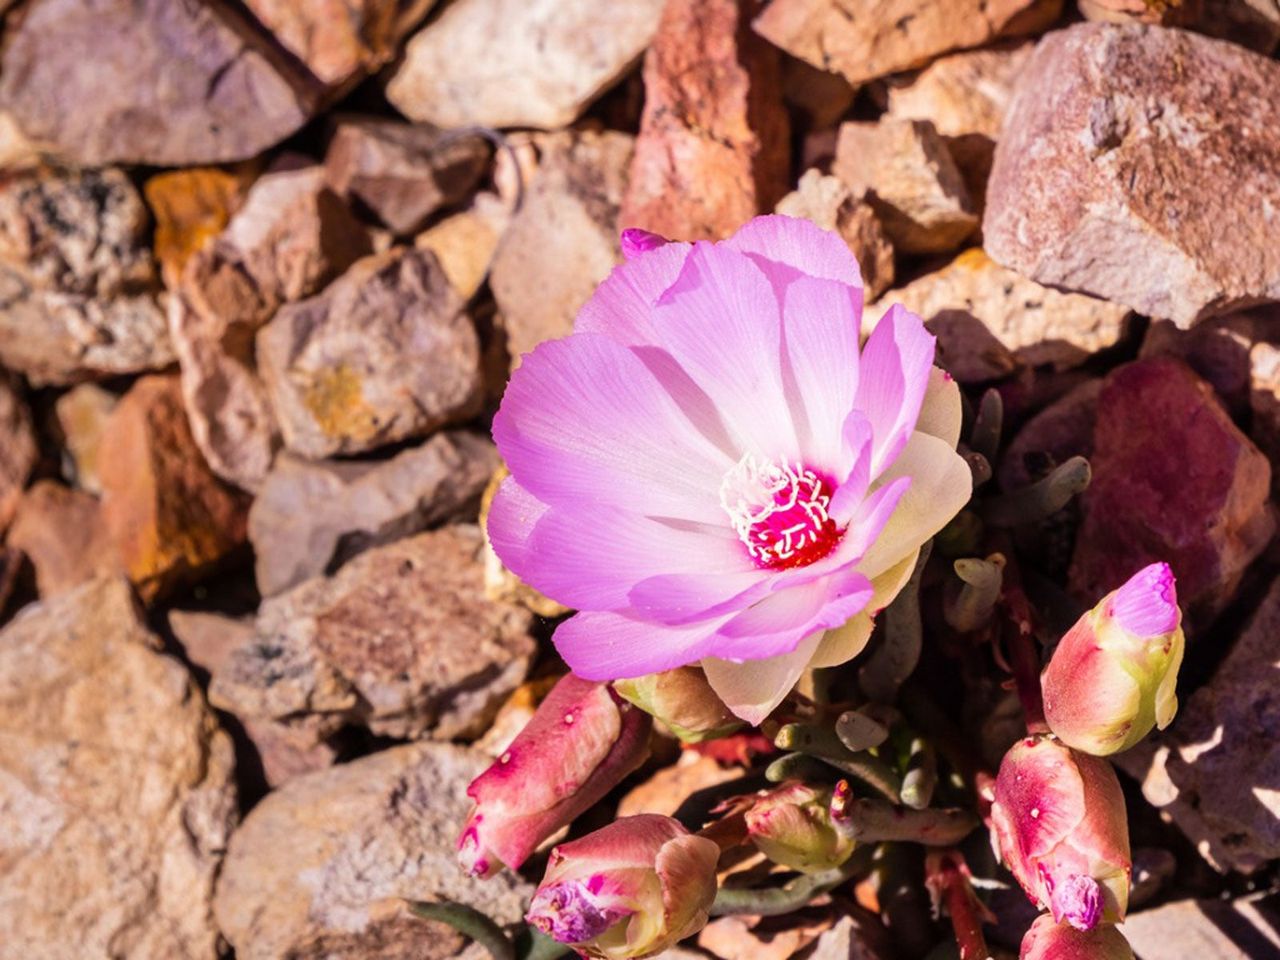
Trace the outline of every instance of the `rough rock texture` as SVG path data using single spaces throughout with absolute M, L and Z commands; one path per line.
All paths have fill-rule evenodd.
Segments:
M 8 525 L 38 455 L 35 433 L 28 408 L 9 378 L 0 370 L 0 533 Z
M 457 136 L 427 127 L 369 118 L 347 118 L 338 123 L 326 153 L 325 166 L 328 182 L 338 194 L 360 204 L 397 235 L 413 234 L 438 209 L 458 203 L 469 194 L 486 167 L 490 152 L 488 143 L 478 135 Z
M 985 246 L 996 260 L 1041 283 L 1086 291 L 1185 326 L 1199 317 L 1256 301 L 1280 299 L 1280 247 L 1270 241 L 1280 209 L 1280 103 L 1273 94 L 1280 82 L 1280 64 L 1233 45 L 1177 30 L 1092 23 L 1047 35 L 1024 70 L 994 162 L 984 223 Z
M 433 252 L 451 285 L 468 301 L 477 293 L 487 276 L 501 237 L 511 219 L 511 210 L 493 193 L 479 193 L 469 208 L 446 218 L 417 236 L 414 242 L 416 248 Z
M 1274 955 L 1280 948 L 1276 930 L 1280 915 L 1274 895 L 1245 897 L 1234 901 L 1214 900 L 1179 900 L 1148 911 L 1130 914 L 1121 929 L 1140 960 L 1186 960 L 1191 957 L 1218 960 L 1253 960 Z
M 104 522 L 98 500 L 89 494 L 66 487 L 52 480 L 40 480 L 30 488 L 19 503 L 6 543 L 22 551 L 32 564 L 40 597 L 47 597 L 63 593 L 97 577 L 121 573 L 121 564 Z
M 1266 339 L 1272 320 L 1280 315 L 1280 309 L 1272 307 L 1206 319 L 1185 331 L 1169 321 L 1155 321 L 1150 324 L 1139 351 L 1139 357 L 1174 356 L 1182 360 L 1213 386 L 1236 420 L 1242 419 L 1249 409 L 1252 378 L 1250 352 L 1254 345 Z M 1271 316 L 1265 315 L 1268 310 L 1275 311 Z
M 1112 346 L 1121 338 L 1129 309 L 1089 297 L 1045 288 L 993 262 L 980 248 L 973 248 L 956 257 L 950 264 L 884 296 L 864 312 L 864 331 L 868 333 L 894 303 L 900 303 L 932 324 L 947 320 L 956 331 L 966 327 L 962 350 L 944 351 L 943 364 L 964 361 L 981 373 L 985 368 L 989 375 L 1001 375 L 1002 359 L 993 368 L 984 356 L 982 341 L 988 334 L 998 346 L 1015 353 L 1022 362 L 1035 366 L 1048 364 L 1060 369 L 1076 366 L 1094 352 Z M 969 376 L 964 368 L 947 366 L 961 380 L 983 380 L 988 376 Z
M 1280 40 L 1280 2 L 1276 0 L 1078 0 L 1080 11 L 1088 19 L 1117 23 L 1138 22 L 1180 27 L 1234 42 L 1269 55 Z
M 1280 346 L 1269 342 L 1260 342 L 1252 345 L 1248 354 L 1250 381 L 1249 405 L 1252 413 L 1251 436 L 1273 464 L 1280 461 Z M 1273 486 L 1280 484 L 1280 477 L 1273 472 Z
M 0 806 L 6 826 L 0 852 L 0 941 L 4 955 L 39 960 L 77 958 L 217 958 L 218 938 L 211 907 L 215 876 L 236 815 L 232 748 L 183 666 L 159 653 L 160 642 L 144 628 L 126 582 L 106 578 L 30 609 L 0 633 Z
M 1094 379 L 1086 381 L 1041 411 L 1025 423 L 1009 443 L 1001 459 L 999 473 L 1001 488 L 1006 491 L 1017 490 L 1040 478 L 1054 467 L 1077 455 L 1091 458 L 1094 450 L 1094 432 L 1098 401 L 1103 381 Z
M 614 84 L 645 50 L 654 34 L 665 0 L 632 0 L 626 3 L 600 3 L 595 0 L 459 0 L 408 42 L 403 63 L 387 87 L 388 100 L 409 118 L 445 127 L 474 125 L 555 129 L 569 125 L 597 96 Z
M 979 225 L 966 185 L 947 148 L 931 122 L 885 118 L 878 123 L 852 122 L 841 125 L 833 172 L 858 195 L 866 194 L 896 248 L 907 253 L 940 253 L 956 249 Z
M 611 133 L 554 134 L 541 141 L 542 160 L 526 191 L 524 201 L 503 236 L 491 267 L 490 282 L 508 338 L 508 348 L 514 360 L 542 341 L 570 334 L 577 311 L 620 259 L 618 243 L 618 213 L 625 185 L 623 173 L 629 164 L 633 141 L 627 134 Z M 555 236 L 556 244 L 544 242 L 547 236 Z
M 796 190 L 784 197 L 775 208 L 777 213 L 810 220 L 823 229 L 836 231 L 846 243 L 857 259 L 862 275 L 866 301 L 874 300 L 893 284 L 894 276 L 894 250 L 875 212 L 868 203 L 854 196 L 853 192 L 839 179 L 812 168 L 801 177 Z
M 422 435 L 475 414 L 480 397 L 479 342 L 474 328 L 433 254 L 409 249 L 396 249 L 361 260 L 320 295 L 284 308 L 257 335 L 257 363 L 288 449 L 309 459 L 360 452 Z
M 484 882 L 466 877 L 455 862 L 455 835 L 467 812 L 466 784 L 490 764 L 485 755 L 449 744 L 426 742 L 397 747 L 328 770 L 295 779 L 263 800 L 234 834 L 219 880 L 215 904 L 219 926 L 242 960 L 311 960 L 366 957 L 442 960 L 459 952 L 465 940 L 442 924 L 427 923 L 408 914 L 402 900 L 451 900 L 469 904 L 505 926 L 519 921 L 531 888 L 508 871 Z
M 789 180 L 789 121 L 783 104 L 778 52 L 749 30 L 750 19 L 759 6 L 757 0 L 668 0 L 644 66 L 645 104 L 621 214 L 621 224 L 684 240 L 724 238 L 756 214 L 770 211 L 786 192 Z
M 259 612 L 254 640 L 237 650 L 224 669 L 216 674 L 210 691 L 214 702 L 244 717 L 281 719 L 296 714 L 313 713 L 364 724 L 376 733 L 409 739 L 428 733 L 442 739 L 480 734 L 505 697 L 523 680 L 536 646 L 527 632 L 533 618 L 522 608 L 486 600 L 480 559 L 481 536 L 473 526 L 450 526 L 360 554 L 330 578 L 318 577 L 265 602 Z
M 1154 358 L 1123 365 L 1108 376 L 1097 404 L 1108 414 L 1097 419 L 1094 437 L 1093 480 L 1081 500 L 1084 514 L 1070 571 L 1070 588 L 1081 599 L 1091 602 L 1120 585 L 1131 573 L 1156 560 L 1168 561 L 1178 580 L 1179 598 L 1193 625 L 1205 623 L 1231 600 L 1246 567 L 1268 542 L 1275 526 L 1267 505 L 1272 472 L 1268 460 L 1230 420 L 1211 387 L 1180 361 L 1171 358 Z
M 951 0 L 943 4 L 933 0 L 773 0 L 754 24 L 757 31 L 789 53 L 820 68 L 842 73 L 852 85 L 924 65 L 935 57 L 948 51 L 984 45 L 997 37 L 1037 32 L 1052 23 L 1062 10 L 1062 0 Z
M 172 289 L 179 286 L 184 266 L 191 257 L 219 235 L 243 200 L 248 177 L 212 167 L 170 171 L 153 176 L 144 183 L 144 195 L 155 220 L 154 249 L 166 286 Z
M 1085 19 L 1119 23 L 1126 22 L 1136 22 L 1184 27 L 1191 26 L 1202 13 L 1202 0 L 1111 0 L 1078 0 L 1078 6 Z
M 129 163 L 180 165 L 229 161 L 252 157 L 293 133 L 307 120 L 315 102 L 314 82 L 252 37 L 222 3 L 191 0 L 37 0 L 25 8 L 0 57 L 0 107 L 11 111 L 26 135 L 55 144 L 60 151 L 82 164 Z
M 452 432 L 438 434 L 422 445 L 382 462 L 311 462 L 283 454 L 277 461 L 254 502 L 249 515 L 249 537 L 254 546 L 256 582 L 262 595 L 267 597 L 334 568 L 361 551 L 418 532 L 443 521 L 476 504 L 500 460 L 491 442 L 469 433 Z
M 64 478 L 79 489 L 95 494 L 101 494 L 98 466 L 102 436 L 107 420 L 118 402 L 117 395 L 91 383 L 85 383 L 68 390 L 55 400 L 54 411 L 59 437 L 66 454 L 62 464 Z
M 715 759 L 688 750 L 682 752 L 677 763 L 661 768 L 648 779 L 626 793 L 618 803 L 617 817 L 631 816 L 644 813 L 655 813 L 671 817 L 691 794 L 741 777 L 741 769 L 732 767 L 722 767 Z
M 192 582 L 211 570 L 222 558 L 245 541 L 245 505 L 241 498 L 222 485 L 206 464 L 191 435 L 176 376 L 153 376 L 139 379 L 117 405 L 104 428 L 102 443 L 112 454 L 99 465 L 104 520 L 127 573 L 148 602 L 179 583 Z

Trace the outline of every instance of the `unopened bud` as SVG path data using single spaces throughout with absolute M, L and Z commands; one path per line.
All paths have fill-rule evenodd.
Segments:
M 696 743 L 725 736 L 743 725 L 712 689 L 700 667 L 684 666 L 672 670 L 614 682 L 614 688 L 617 693 L 664 724 L 683 742 Z
M 1041 915 L 1033 924 L 1022 941 L 1019 960 L 1134 960 L 1134 954 L 1126 939 L 1114 925 L 1102 924 L 1089 931 L 1081 931 L 1067 923 L 1056 922 L 1050 915 Z
M 745 815 L 748 834 L 755 846 L 773 862 L 806 873 L 820 873 L 842 865 L 852 854 L 855 844 L 850 832 L 841 829 L 833 814 L 833 798 L 831 790 L 794 782 L 761 794 Z
M 629 260 L 641 254 L 665 245 L 670 241 L 658 234 L 638 228 L 627 228 L 622 231 L 620 237 L 620 245 L 624 257 Z

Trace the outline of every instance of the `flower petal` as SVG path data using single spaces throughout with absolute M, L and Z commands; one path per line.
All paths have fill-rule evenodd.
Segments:
M 652 328 L 652 310 L 658 299 L 679 276 L 684 261 L 692 248 L 692 244 L 672 242 L 654 248 L 615 267 L 580 310 L 575 322 L 575 332 L 602 333 L 626 345 L 651 344 L 657 341 Z
M 703 659 L 702 665 L 708 681 L 718 696 L 734 714 L 751 725 L 756 725 L 763 721 L 791 690 L 807 666 L 821 639 L 821 633 L 816 632 L 804 639 L 792 652 L 772 658 L 738 663 L 715 658 Z
M 918 549 L 872 581 L 873 596 L 864 609 L 856 614 L 844 625 L 827 631 L 810 665 L 815 668 L 835 666 L 845 663 L 857 656 L 866 647 L 875 625 L 875 618 L 897 595 L 906 584 L 914 570 L 919 554 Z
M 722 615 L 736 613 L 767 595 L 772 586 L 770 572 L 753 567 L 739 572 L 729 573 L 665 573 L 650 577 L 636 584 L 627 597 L 627 604 L 641 617 L 672 625 L 684 625 Z M 737 547 L 740 556 L 747 556 L 739 543 Z
M 937 367 L 932 367 L 929 373 L 929 380 L 915 427 L 918 431 L 938 437 L 954 448 L 959 442 L 962 423 L 962 406 L 959 386 L 951 375 Z
M 933 366 L 936 338 L 926 330 L 920 318 L 895 304 L 875 328 L 862 351 L 855 407 L 869 417 L 874 433 L 872 476 L 876 477 L 895 460 L 915 428 Z
M 808 220 L 778 215 L 755 217 L 723 244 L 748 255 L 758 262 L 769 267 L 768 273 L 784 283 L 803 275 L 836 281 L 849 287 L 857 314 L 861 315 L 863 283 L 857 261 L 847 245 L 834 232 L 823 230 Z
M 575 674 L 586 679 L 609 680 L 629 678 L 670 669 L 700 660 L 706 654 L 711 637 L 727 618 L 712 619 L 685 626 L 663 626 L 623 612 L 582 611 L 560 624 L 552 638 L 556 649 Z

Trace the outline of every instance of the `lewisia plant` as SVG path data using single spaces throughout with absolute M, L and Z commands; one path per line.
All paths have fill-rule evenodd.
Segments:
M 772 215 L 755 219 L 724 242 L 679 243 L 634 230 L 623 235 L 626 262 L 614 270 L 580 312 L 573 335 L 535 348 L 514 373 L 494 422 L 493 435 L 511 473 L 492 502 L 487 529 L 496 553 L 520 578 L 579 613 L 559 626 L 553 642 L 574 673 L 589 680 L 632 678 L 698 663 L 714 691 L 737 717 L 757 724 L 780 702 L 806 668 L 840 664 L 859 654 L 870 636 L 873 618 L 905 585 L 922 546 L 970 499 L 971 470 L 955 450 L 962 420 L 958 387 L 933 366 L 935 342 L 918 317 L 894 306 L 860 345 L 863 293 L 858 265 L 843 240 L 805 221 Z

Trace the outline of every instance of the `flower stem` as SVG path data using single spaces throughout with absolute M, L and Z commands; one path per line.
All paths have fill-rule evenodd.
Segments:
M 870 653 L 866 663 L 859 671 L 858 682 L 864 693 L 878 703 L 893 704 L 901 686 L 914 671 L 921 655 L 923 640 L 923 626 L 919 597 L 920 581 L 934 541 L 928 540 L 922 547 L 914 570 L 909 580 L 898 595 L 882 613 L 884 638 Z
M 968 877 L 968 868 L 958 851 L 932 852 L 926 859 L 926 883 L 938 904 L 944 906 L 950 918 L 959 953 L 960 960 L 992 960 L 982 930 L 983 921 L 990 916 L 975 894 Z
M 775 744 L 781 749 L 794 751 L 814 757 L 842 772 L 858 779 L 874 789 L 891 802 L 899 802 L 901 781 L 896 772 L 886 763 L 868 753 L 854 753 L 848 750 L 833 729 L 806 724 L 792 723 L 782 726 L 775 739 Z
M 513 943 L 500 927 L 486 915 L 466 905 L 450 902 L 433 902 L 409 901 L 408 905 L 411 912 L 422 919 L 443 922 L 487 949 L 495 960 L 517 960 Z
M 1019 570 L 1011 550 L 1004 553 L 1007 559 L 1003 580 L 1002 601 L 1008 615 L 1009 624 L 1004 634 L 1009 637 L 1008 650 L 1010 665 L 1029 734 L 1047 733 L 1049 729 L 1045 720 L 1040 680 L 1040 657 L 1034 638 L 1034 616 L 1032 607 L 1023 589 Z
M 978 824 L 978 818 L 967 810 L 956 808 L 918 810 L 889 804 L 874 799 L 863 798 L 850 801 L 837 820 L 837 825 L 860 843 L 872 843 L 884 841 L 908 841 L 930 846 L 953 846 L 974 830 Z
M 721 887 L 710 910 L 712 916 L 739 915 L 778 916 L 801 909 L 816 897 L 837 887 L 858 873 L 868 869 L 874 847 L 869 845 L 855 851 L 848 861 L 840 867 L 818 874 L 800 876 L 779 887 L 745 889 L 741 888 Z

